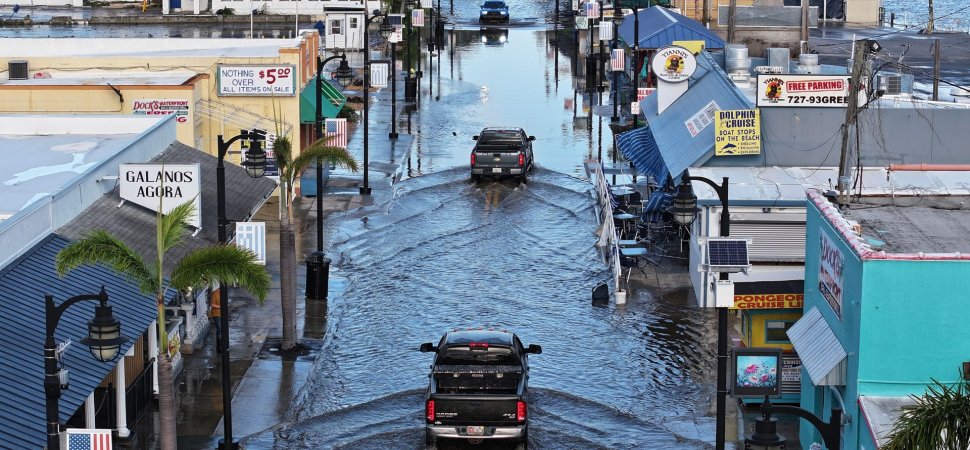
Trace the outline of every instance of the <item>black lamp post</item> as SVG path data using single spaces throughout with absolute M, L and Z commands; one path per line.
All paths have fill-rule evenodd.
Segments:
M 322 106 L 322 74 L 325 64 L 330 61 L 336 59 L 342 59 L 333 77 L 341 87 L 347 87 L 353 82 L 353 71 L 348 64 L 345 55 L 341 54 L 323 59 L 317 56 L 317 73 L 315 79 L 316 89 L 315 124 L 316 140 L 324 138 Z M 323 166 L 319 161 L 316 165 L 316 220 L 317 242 L 317 251 L 322 251 L 323 239 L 323 227 L 322 223 L 323 219 L 322 203 L 320 200 L 322 194 L 323 174 Z
M 91 354 L 99 361 L 106 362 L 112 361 L 118 354 L 121 345 L 129 340 L 121 334 L 121 322 L 113 316 L 112 307 L 107 305 L 108 297 L 103 285 L 98 295 L 80 295 L 69 298 L 60 305 L 55 305 L 53 295 L 45 295 L 46 340 L 44 345 L 45 373 L 44 385 L 46 398 L 47 450 L 59 450 L 61 427 L 59 419 L 59 399 L 63 390 L 68 389 L 68 371 L 59 367 L 60 358 L 54 336 L 56 328 L 63 313 L 71 306 L 81 301 L 98 301 L 99 305 L 95 307 L 95 317 L 88 322 L 88 337 L 82 338 L 79 342 L 90 347 Z
M 618 28 L 623 19 L 623 15 L 619 0 L 614 0 L 614 8 L 612 20 L 613 24 L 613 30 L 612 49 L 618 49 Z M 614 69 L 612 72 L 613 78 L 613 109 L 612 122 L 617 122 L 618 120 L 619 91 L 618 86 L 618 71 Z
M 406 76 L 405 87 L 405 102 L 410 103 L 415 101 L 414 85 L 416 82 L 412 77 L 412 44 L 411 40 L 413 34 L 411 14 L 417 5 L 417 0 L 405 0 L 404 6 L 407 13 L 405 18 L 406 32 L 405 40 L 406 48 L 406 65 L 405 70 Z
M 686 226 L 692 223 L 698 211 L 696 197 L 692 192 L 690 181 L 701 181 L 712 187 L 717 194 L 722 208 L 720 220 L 720 237 L 728 237 L 730 232 L 729 191 L 728 177 L 723 177 L 720 186 L 708 178 L 689 176 L 685 170 L 672 206 L 668 211 L 673 214 L 676 221 Z M 727 385 L 727 318 L 727 307 L 718 307 L 717 382 L 716 419 L 716 450 L 725 450 L 725 424 Z M 730 275 L 726 272 L 719 272 L 719 280 L 728 280 Z
M 640 60 L 639 47 L 639 0 L 637 1 L 634 7 L 634 32 L 635 40 L 633 49 L 634 53 L 633 62 L 633 70 L 634 74 L 633 81 L 633 98 L 638 102 L 639 92 L 638 94 L 639 86 Z M 639 113 L 634 116 L 633 129 L 638 128 L 638 121 Z
M 369 27 L 372 22 L 378 18 L 382 18 L 379 29 L 379 33 L 382 39 L 387 39 L 394 31 L 386 14 L 381 13 L 379 10 L 375 10 L 372 17 L 368 18 L 364 28 L 365 37 L 364 60 L 363 88 L 363 183 L 359 190 L 360 195 L 371 195 L 371 189 L 369 183 L 368 167 L 369 161 L 369 124 L 368 115 L 370 76 L 370 65 Z
M 388 135 L 390 139 L 397 139 L 399 135 L 397 132 L 396 119 L 396 60 L 396 41 L 391 41 L 391 65 L 389 69 L 389 72 L 391 76 L 391 116 L 390 120 L 391 124 L 391 130 Z
M 227 232 L 227 222 L 225 206 L 225 174 L 224 159 L 232 144 L 241 139 L 250 140 L 250 147 L 246 153 L 246 158 L 242 163 L 251 177 L 258 178 L 264 175 L 266 159 L 266 154 L 262 147 L 262 143 L 266 137 L 262 130 L 245 130 L 240 134 L 224 141 L 222 134 L 217 136 L 218 155 L 217 170 L 217 193 L 218 235 L 219 243 L 224 245 L 228 243 Z M 222 285 L 220 289 L 220 339 L 221 353 L 224 424 L 224 437 L 218 441 L 218 449 L 228 450 L 238 448 L 238 442 L 233 440 L 232 433 L 231 388 L 229 346 L 229 297 L 228 286 Z
M 771 404 L 767 396 L 760 407 L 762 417 L 756 420 L 755 427 L 755 432 L 747 436 L 745 441 L 745 450 L 785 450 L 785 438 L 779 435 L 776 430 L 777 419 L 771 417 L 772 413 L 791 414 L 806 420 L 814 426 L 821 434 L 826 448 L 836 450 L 841 449 L 841 436 L 842 410 L 836 407 L 831 410 L 830 422 L 825 422 L 810 412 L 799 407 L 783 405 L 777 406 Z

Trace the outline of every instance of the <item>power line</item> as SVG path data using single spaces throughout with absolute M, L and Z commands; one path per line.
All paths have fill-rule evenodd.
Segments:
M 902 29 L 896 30 L 873 36 L 864 37 L 864 39 L 876 39 L 897 34 L 909 30 L 907 27 Z M 939 16 L 935 16 L 934 20 L 942 19 L 948 17 L 958 14 L 965 11 L 970 10 L 970 5 L 964 7 L 947 14 Z M 847 40 L 846 41 L 824 44 L 815 45 L 813 48 L 827 47 L 841 45 L 852 42 Z M 924 25 L 928 24 L 928 20 L 918 23 L 918 25 Z

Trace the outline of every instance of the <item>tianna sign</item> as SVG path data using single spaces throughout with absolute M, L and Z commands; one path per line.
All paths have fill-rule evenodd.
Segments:
M 734 296 L 734 309 L 746 310 L 757 309 L 802 309 L 804 302 L 804 294 L 786 293 L 788 294 L 743 294 Z
M 695 73 L 697 65 L 696 59 L 693 53 L 689 50 L 683 47 L 677 46 L 667 46 L 658 50 L 652 57 L 651 68 L 655 75 L 661 80 L 668 82 L 675 83 L 685 81 Z
M 188 218 L 188 224 L 196 228 L 201 228 L 200 164 L 121 164 L 119 168 L 120 192 L 121 198 L 157 212 L 161 204 L 161 213 L 166 214 L 174 208 L 188 201 L 193 200 L 195 205 L 195 213 Z

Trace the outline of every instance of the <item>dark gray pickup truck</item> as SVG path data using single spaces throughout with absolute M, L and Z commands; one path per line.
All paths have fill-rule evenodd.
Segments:
M 527 172 L 531 171 L 534 165 L 532 143 L 536 137 L 527 135 L 521 128 L 484 128 L 480 134 L 472 138 L 477 142 L 470 155 L 471 180 L 476 183 L 483 177 L 492 177 L 513 176 L 519 178 L 522 182 L 526 181 Z
M 433 449 L 438 439 L 462 440 L 472 443 L 495 439 L 518 440 L 521 449 L 527 447 L 528 425 L 528 354 L 538 354 L 542 351 L 539 345 L 523 346 L 518 337 L 511 332 L 487 329 L 453 330 L 445 334 L 437 346 L 427 343 L 421 345 L 420 351 L 436 353 L 429 376 L 430 380 L 425 404 L 427 445 Z

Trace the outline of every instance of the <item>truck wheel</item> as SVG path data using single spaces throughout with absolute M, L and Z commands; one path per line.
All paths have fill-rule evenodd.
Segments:
M 471 183 L 476 184 L 477 184 L 481 181 L 481 177 L 478 175 L 474 175 L 474 174 L 470 176 L 470 179 Z
M 426 447 L 425 445 L 426 450 L 437 450 L 436 440 L 435 439 L 430 432 L 426 430 Z
M 521 184 L 525 185 L 526 183 L 527 185 L 527 177 L 524 173 L 522 176 L 521 174 L 520 180 Z

